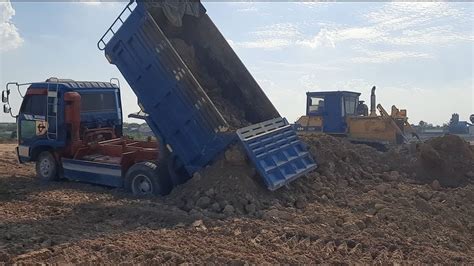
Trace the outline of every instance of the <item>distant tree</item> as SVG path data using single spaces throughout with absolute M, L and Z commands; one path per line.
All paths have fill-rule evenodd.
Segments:
M 418 126 L 422 128 L 424 128 L 428 125 L 425 121 L 421 120 L 420 122 L 419 120 Z

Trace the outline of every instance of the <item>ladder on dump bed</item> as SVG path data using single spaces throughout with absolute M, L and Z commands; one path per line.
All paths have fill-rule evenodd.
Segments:
M 112 24 L 99 40 L 97 44 L 98 49 L 102 51 L 104 50 L 106 46 L 110 39 L 114 36 L 116 32 L 124 22 L 128 16 L 132 13 L 136 5 L 135 1 L 131 0 L 126 6 L 114 21 Z

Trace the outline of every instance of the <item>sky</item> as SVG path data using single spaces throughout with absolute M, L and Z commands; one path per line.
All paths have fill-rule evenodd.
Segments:
M 347 90 L 361 92 L 361 99 L 369 102 L 371 86 L 377 85 L 377 99 L 388 111 L 393 104 L 402 109 L 407 109 L 410 122 L 416 124 L 421 120 L 440 125 L 449 121 L 452 113 L 459 113 L 461 120 L 469 120 L 469 115 L 474 113 L 474 4 L 466 2 L 355 2 L 351 3 L 333 2 L 214 2 L 204 1 L 207 12 L 281 114 L 292 123 L 305 112 L 305 92 L 312 91 Z M 115 66 L 108 63 L 104 55 L 96 46 L 97 41 L 124 7 L 126 2 L 15 2 L 0 0 L 0 83 L 3 88 L 8 81 L 27 82 L 42 81 L 50 77 L 105 81 L 115 77 L 120 78 L 124 116 L 138 111 L 137 100 L 130 88 Z M 13 113 L 17 112 L 21 99 L 16 91 L 12 96 Z M 1 113 L 0 122 L 14 121 L 11 116 Z

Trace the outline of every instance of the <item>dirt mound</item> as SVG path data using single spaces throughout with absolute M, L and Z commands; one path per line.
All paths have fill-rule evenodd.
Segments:
M 364 144 L 354 144 L 343 138 L 338 138 L 323 134 L 301 136 L 319 165 L 317 170 L 274 192 L 269 191 L 263 186 L 262 181 L 239 147 L 235 146 L 213 164 L 199 172 L 188 182 L 174 189 L 166 200 L 197 218 L 221 218 L 244 215 L 260 217 L 268 210 L 279 206 L 294 207 L 302 209 L 310 202 L 335 202 L 342 205 L 349 204 L 343 195 L 338 195 L 336 190 L 350 188 L 355 191 L 374 191 L 378 193 L 384 193 L 393 187 L 389 183 L 412 182 L 428 183 L 437 189 L 448 186 L 455 187 L 466 184 L 466 181 L 472 170 L 472 151 L 464 141 L 454 136 L 448 136 L 430 141 L 414 149 L 404 146 L 393 147 L 387 152 L 381 152 Z M 367 205 L 363 207 L 367 212 L 376 206 Z
M 255 169 L 247 159 L 239 146 L 232 147 L 214 163 L 196 174 L 193 178 L 186 183 L 175 188 L 167 198 L 169 202 L 177 205 L 181 209 L 199 218 L 207 217 L 218 218 L 239 215 L 247 215 L 261 217 L 262 211 L 275 206 L 283 206 L 304 208 L 309 200 L 319 200 L 323 194 L 332 198 L 331 188 L 338 185 L 350 184 L 355 185 L 362 179 L 378 179 L 385 178 L 390 180 L 399 178 L 399 172 L 391 173 L 388 166 L 376 168 L 377 163 L 372 158 L 379 153 L 374 149 L 365 145 L 354 145 L 344 140 L 325 135 L 318 135 L 304 138 L 314 156 L 320 164 L 317 171 L 295 181 L 285 187 L 281 188 L 274 192 L 267 190 Z M 380 174 L 373 175 L 373 165 Z M 320 193 L 323 187 L 327 192 Z
M 181 209 L 187 211 L 198 218 L 207 217 L 218 218 L 222 218 L 233 215 L 239 215 L 246 214 L 255 216 L 260 214 L 259 211 L 269 205 L 272 198 L 272 193 L 267 190 L 263 185 L 254 168 L 250 166 L 239 147 L 234 146 L 212 164 L 206 168 L 195 174 L 191 180 L 184 184 L 175 188 L 167 198 L 168 201 L 176 205 Z
M 446 186 L 455 187 L 467 184 L 469 181 L 474 180 L 474 153 L 469 144 L 457 135 L 446 135 L 444 136 L 435 138 L 427 141 L 419 146 L 419 167 L 418 169 L 419 177 L 429 181 L 438 180 L 442 186 Z
M 56 182 L 44 184 L 34 178 L 33 167 L 26 165 L 18 166 L 14 160 L 13 145 L 3 153 L 0 162 L 0 186 L 8 197 L 0 197 L 0 263 L 49 263 L 53 264 L 86 263 L 190 263 L 289 264 L 321 262 L 339 264 L 348 262 L 371 263 L 417 263 L 474 264 L 474 251 L 472 247 L 474 221 L 474 186 L 447 188 L 415 183 L 410 174 L 395 167 L 403 158 L 416 166 L 418 150 L 410 152 L 402 148 L 382 153 L 363 145 L 354 145 L 342 139 L 321 135 L 304 137 L 314 155 L 321 164 L 319 169 L 274 192 L 268 191 L 238 148 L 234 147 L 188 182 L 178 187 L 166 198 L 137 199 L 119 189 L 113 189 L 76 182 Z M 15 168 L 18 176 L 13 176 L 10 170 Z
M 382 152 L 369 146 L 362 144 L 354 144 L 343 138 L 338 138 L 323 134 L 315 134 L 300 137 L 309 147 L 310 151 L 319 164 L 317 172 L 329 179 L 344 180 L 350 183 L 354 183 L 364 180 L 376 180 L 395 181 L 408 176 L 407 169 L 399 166 L 403 156 L 403 151 L 390 150 L 389 152 Z
M 266 189 L 261 179 L 252 165 L 247 160 L 239 146 L 235 146 L 230 149 L 214 163 L 196 174 L 193 178 L 186 183 L 174 189 L 167 198 L 170 203 L 175 204 L 181 209 L 199 218 L 207 217 L 216 218 L 222 218 L 238 215 L 247 215 L 261 217 L 264 210 L 277 206 L 295 207 L 302 210 L 309 201 L 334 199 L 335 195 L 334 191 L 336 187 L 342 187 L 353 186 L 361 188 L 370 183 L 386 181 L 395 181 L 408 177 L 406 173 L 398 172 L 396 168 L 384 163 L 384 154 L 369 146 L 353 144 L 344 139 L 342 139 L 322 134 L 302 137 L 319 165 L 316 171 L 296 180 L 290 184 L 273 192 Z

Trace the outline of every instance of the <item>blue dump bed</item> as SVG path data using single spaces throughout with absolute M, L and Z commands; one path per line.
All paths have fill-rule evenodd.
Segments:
M 316 165 L 292 129 L 280 115 L 208 16 L 203 6 L 199 2 L 149 1 L 128 4 L 97 45 L 104 51 L 109 62 L 117 66 L 137 96 L 143 117 L 155 134 L 170 151 L 174 168 L 188 177 L 211 161 L 232 143 L 240 140 L 252 161 L 270 189 L 275 189 L 314 169 Z M 266 131 L 256 130 L 254 125 L 269 125 L 264 121 L 280 121 L 277 127 L 267 126 Z M 178 184 L 184 180 L 172 180 Z

